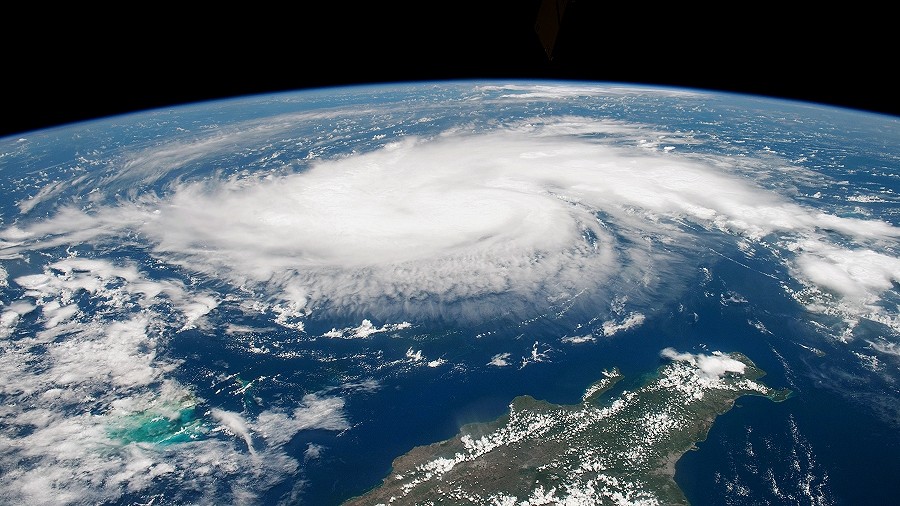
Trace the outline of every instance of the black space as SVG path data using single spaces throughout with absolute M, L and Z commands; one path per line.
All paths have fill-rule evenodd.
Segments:
M 821 7 L 801 13 L 752 4 L 726 4 L 710 11 L 683 4 L 660 7 L 645 3 L 620 4 L 593 0 L 568 0 L 552 61 L 548 59 L 534 29 L 541 0 L 458 2 L 417 2 L 290 4 L 283 8 L 247 3 L 203 13 L 158 5 L 129 4 L 129 10 L 85 12 L 83 5 L 54 11 L 46 5 L 34 7 L 30 13 L 4 19 L 3 109 L 0 136 L 113 114 L 231 96 L 336 85 L 417 80 L 487 78 L 535 78 L 592 80 L 692 87 L 784 97 L 899 115 L 898 80 L 892 75 L 897 58 L 891 18 L 886 12 L 863 11 L 844 4 L 838 11 Z

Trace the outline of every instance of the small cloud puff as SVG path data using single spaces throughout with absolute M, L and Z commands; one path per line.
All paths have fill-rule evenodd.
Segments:
M 510 358 L 511 354 L 509 353 L 500 353 L 494 355 L 488 363 L 487 365 L 491 366 L 500 367 L 505 367 L 509 365 L 508 359 Z
M 341 338 L 345 339 L 360 338 L 365 338 L 377 333 L 392 332 L 399 330 L 403 330 L 412 327 L 412 324 L 408 322 L 403 322 L 396 324 L 386 324 L 380 327 L 375 326 L 370 320 L 364 319 L 358 327 L 348 327 L 340 330 L 335 328 L 323 334 L 322 337 L 331 338 Z

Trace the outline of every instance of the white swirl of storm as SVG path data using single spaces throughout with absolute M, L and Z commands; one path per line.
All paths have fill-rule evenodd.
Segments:
M 301 301 L 340 307 L 402 301 L 407 311 L 416 311 L 419 302 L 444 303 L 513 292 L 520 298 L 531 298 L 552 286 L 561 291 L 583 288 L 587 277 L 593 287 L 614 272 L 619 261 L 611 238 L 589 208 L 568 197 L 576 174 L 566 167 L 543 163 L 533 149 L 552 149 L 553 144 L 490 136 L 426 142 L 410 139 L 369 154 L 322 163 L 310 171 L 245 187 L 236 184 L 184 186 L 144 228 L 158 242 L 157 248 L 195 269 L 219 272 L 240 283 L 267 283 Z
M 7 230 L 3 239 L 46 245 L 82 241 L 128 229 L 141 233 L 163 259 L 261 292 L 297 307 L 346 310 L 445 313 L 457 302 L 464 313 L 496 304 L 533 306 L 554 297 L 586 290 L 601 298 L 622 287 L 651 287 L 654 277 L 668 277 L 677 270 L 674 248 L 689 247 L 688 229 L 673 224 L 686 220 L 706 228 L 757 240 L 773 232 L 821 244 L 817 229 L 825 227 L 861 241 L 897 237 L 897 229 L 883 222 L 839 218 L 803 208 L 730 172 L 735 162 L 720 158 L 712 161 L 636 146 L 617 145 L 586 135 L 595 126 L 601 133 L 610 126 L 583 118 L 566 118 L 567 124 L 580 121 L 576 134 L 551 124 L 523 124 L 480 134 L 450 133 L 430 139 L 407 138 L 372 152 L 322 162 L 308 170 L 288 176 L 178 183 L 168 196 L 85 213 L 70 209 L 23 230 Z M 801 279 L 828 260 L 805 246 L 807 260 L 791 266 Z M 642 237 L 661 238 L 664 247 Z M 871 292 L 863 279 L 860 290 Z

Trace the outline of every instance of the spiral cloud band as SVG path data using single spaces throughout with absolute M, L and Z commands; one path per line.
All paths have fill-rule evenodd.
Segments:
M 477 316 L 489 301 L 526 307 L 587 290 L 595 295 L 612 296 L 605 291 L 653 285 L 653 278 L 673 274 L 677 248 L 691 248 L 689 237 L 695 227 L 757 241 L 773 233 L 793 241 L 799 255 L 791 267 L 799 279 L 866 304 L 877 300 L 879 292 L 900 276 L 896 258 L 868 254 L 872 269 L 850 273 L 843 258 L 859 254 L 830 244 L 818 230 L 827 228 L 861 243 L 894 238 L 899 231 L 885 222 L 836 217 L 808 210 L 741 177 L 729 160 L 676 155 L 677 137 L 665 148 L 628 142 L 628 134 L 641 128 L 587 118 L 569 117 L 546 123 L 537 118 L 476 135 L 457 131 L 426 139 L 409 137 L 371 152 L 320 162 L 306 171 L 280 176 L 234 178 L 174 184 L 170 196 L 139 199 L 88 213 L 68 208 L 43 223 L 5 231 L 4 239 L 36 246 L 82 241 L 132 230 L 149 240 L 155 253 L 168 261 L 240 286 L 254 287 L 306 315 L 316 307 L 365 312 L 392 310 L 408 315 L 435 314 L 433 308 L 460 301 L 458 316 Z M 607 224 L 645 242 L 617 236 Z

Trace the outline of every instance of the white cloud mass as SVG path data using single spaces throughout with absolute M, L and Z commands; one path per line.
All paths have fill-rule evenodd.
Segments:
M 0 466 L 0 496 L 7 502 L 19 504 L 96 504 L 119 501 L 127 493 L 147 493 L 163 479 L 192 485 L 183 492 L 199 491 L 212 498 L 223 476 L 234 480 L 233 498 L 261 490 L 296 473 L 299 463 L 284 452 L 283 445 L 302 429 L 342 430 L 347 428 L 342 398 L 308 394 L 290 416 L 268 409 L 256 417 L 212 407 L 208 417 L 234 438 L 212 439 L 201 418 L 182 414 L 202 402 L 191 389 L 170 377 L 181 362 L 158 355 L 159 346 L 170 336 L 200 322 L 217 304 L 215 297 L 171 280 L 150 279 L 133 263 L 71 257 L 50 263 L 41 273 L 16 277 L 9 282 L 21 289 L 24 298 L 4 306 L 0 315 L 0 394 L 6 401 L 0 411 Z M 149 437 L 145 426 L 160 425 L 154 437 L 161 439 L 192 433 L 196 438 L 171 446 L 157 446 L 141 438 Z M 19 317 L 37 312 L 36 331 L 18 332 Z M 171 434 L 161 428 L 164 419 L 171 423 Z M 87 297 L 91 312 L 82 310 Z
M 680 353 L 671 348 L 666 348 L 660 352 L 662 357 L 675 361 L 686 362 L 698 368 L 703 374 L 709 378 L 720 378 L 729 372 L 743 374 L 746 368 L 745 364 L 719 352 L 713 352 L 712 355 L 684 353 Z
M 319 162 L 306 171 L 287 175 L 174 183 L 168 196 L 139 198 L 88 212 L 66 207 L 50 219 L 4 230 L 0 235 L 11 244 L 4 253 L 12 254 L 29 248 L 119 238 L 127 231 L 136 231 L 163 260 L 241 286 L 257 287 L 296 318 L 317 311 L 355 312 L 385 318 L 400 315 L 478 317 L 499 303 L 513 311 L 531 309 L 549 296 L 586 289 L 601 301 L 609 298 L 616 286 L 648 286 L 655 276 L 676 278 L 675 257 L 652 243 L 689 245 L 683 221 L 755 241 L 774 233 L 795 237 L 804 250 L 791 269 L 802 280 L 847 297 L 871 302 L 900 275 L 896 259 L 867 250 L 833 245 L 816 231 L 826 228 L 862 242 L 896 238 L 900 231 L 885 222 L 831 216 L 799 206 L 730 172 L 728 160 L 679 156 L 664 150 L 629 147 L 583 138 L 591 132 L 636 135 L 640 127 L 570 116 L 555 121 L 530 120 L 477 135 L 454 132 L 428 139 L 408 137 L 367 153 Z M 649 243 L 625 241 L 612 230 L 647 239 Z M 860 268 L 859 259 L 873 268 Z

